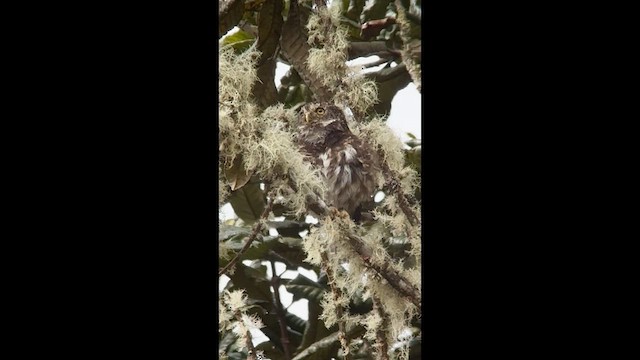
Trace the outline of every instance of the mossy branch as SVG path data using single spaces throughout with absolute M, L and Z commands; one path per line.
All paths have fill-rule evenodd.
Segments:
M 400 28 L 400 36 L 403 42 L 403 48 L 401 51 L 403 61 L 406 65 L 409 73 L 418 92 L 421 92 L 421 72 L 420 65 L 412 58 L 410 30 L 409 20 L 407 18 L 407 12 L 400 0 L 395 0 L 395 3 L 397 11 L 397 22 Z
M 396 50 L 392 49 L 388 47 L 385 41 L 370 41 L 372 42 L 364 41 L 355 41 L 349 43 L 348 52 L 348 59 L 351 60 L 359 57 L 363 57 L 375 55 L 385 58 L 390 58 L 400 56 L 400 52 Z
M 219 32 L 218 36 L 221 37 L 236 25 L 242 18 L 244 11 L 244 0 L 227 0 L 220 2 L 219 13 L 218 20 L 219 18 Z
M 275 86 L 274 80 L 276 64 L 276 56 L 282 29 L 283 21 L 281 14 L 283 7 L 282 0 L 267 0 L 263 4 L 260 10 L 259 17 L 257 44 L 257 49 L 261 54 L 257 64 L 257 74 L 260 81 L 256 82 L 253 88 L 253 96 L 257 102 L 263 109 L 268 107 L 277 103 L 277 90 Z
M 336 311 L 338 327 L 339 329 L 338 336 L 344 355 L 344 360 L 351 360 L 352 358 L 349 347 L 350 340 L 347 333 L 345 321 L 343 317 L 343 308 L 339 303 L 339 299 L 342 298 L 342 293 L 340 289 L 336 284 L 335 280 L 335 276 L 329 264 L 329 260 L 326 251 L 322 251 L 321 255 L 324 266 L 324 270 L 327 275 L 330 287 L 334 300 L 336 303 Z
M 241 249 L 229 263 L 223 268 L 219 270 L 218 276 L 225 274 L 230 268 L 234 266 L 239 259 L 250 247 L 252 243 L 263 228 L 264 226 L 263 222 L 266 220 L 272 208 L 273 204 L 275 200 L 275 194 L 271 194 L 270 198 L 261 215 L 254 225 L 251 233 L 247 239 L 245 245 Z
M 399 206 L 402 211 L 411 225 L 414 226 L 418 225 L 420 221 L 411 208 L 407 199 L 398 180 L 399 176 L 391 169 L 385 160 L 385 154 L 383 149 L 380 145 L 378 148 L 378 154 L 381 161 L 381 169 L 387 183 L 387 186 L 392 194 L 396 197 Z
M 248 352 L 248 355 L 247 360 L 257 360 L 257 355 L 255 347 L 253 346 L 252 339 L 249 329 L 248 328 L 246 332 L 244 335 L 245 344 L 247 348 Z M 234 313 L 235 318 L 238 322 L 242 323 L 243 322 L 241 313 L 239 310 Z
M 371 260 L 372 249 L 367 246 L 363 240 L 354 234 L 346 234 L 348 241 L 352 248 L 360 257 L 364 261 L 365 266 L 375 271 L 387 280 L 388 284 L 403 296 L 409 299 L 416 307 L 421 308 L 421 296 L 419 291 L 404 277 L 394 269 L 389 263 L 389 259 L 385 260 L 382 264 L 374 264 Z M 313 210 L 318 215 L 320 220 L 330 215 L 329 208 L 321 200 L 314 196 L 310 195 L 307 198 L 308 203 L 307 207 Z
M 317 101 L 329 101 L 334 97 L 334 92 L 328 87 L 324 85 L 319 77 L 311 72 L 307 64 L 310 48 L 307 41 L 309 39 L 304 34 L 304 26 L 300 21 L 299 6 L 297 1 L 291 1 L 289 13 L 287 20 L 283 26 L 280 41 L 281 52 L 285 55 L 290 64 L 294 67 L 304 82 L 312 92 Z
M 315 353 L 332 346 L 333 343 L 339 339 L 339 332 L 335 333 L 315 342 L 306 348 L 291 360 L 302 360 L 313 355 Z M 347 332 L 348 337 L 355 338 L 360 336 L 365 333 L 366 329 L 362 326 L 353 326 L 348 329 Z
M 400 274 L 389 264 L 389 260 L 384 261 L 382 264 L 377 264 L 371 261 L 372 250 L 366 245 L 362 239 L 354 235 L 348 235 L 349 244 L 351 245 L 353 249 L 360 257 L 364 262 L 365 266 L 375 271 L 387 280 L 388 284 L 402 295 L 410 300 L 416 307 L 421 308 L 421 296 L 418 290 L 405 278 Z
M 373 308 L 378 314 L 382 320 L 382 321 L 376 332 L 376 340 L 375 344 L 376 352 L 376 360 L 389 360 L 388 349 L 389 351 L 387 340 L 387 334 L 388 318 L 385 312 L 379 299 L 374 296 L 372 300 L 373 302 Z

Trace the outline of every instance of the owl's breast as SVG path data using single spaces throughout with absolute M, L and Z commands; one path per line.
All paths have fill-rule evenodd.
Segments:
M 363 202 L 367 200 L 372 196 L 375 189 L 375 180 L 369 169 L 368 164 L 362 162 L 357 149 L 348 143 L 329 148 L 318 157 L 322 163 L 322 171 L 327 181 L 330 196 L 328 198 L 329 202 L 334 206 L 352 213 Z

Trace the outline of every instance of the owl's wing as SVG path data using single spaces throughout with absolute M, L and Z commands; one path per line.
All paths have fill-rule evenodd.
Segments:
M 363 171 L 369 174 L 374 174 L 380 171 L 379 160 L 377 155 L 369 145 L 357 137 L 352 135 L 347 141 L 357 152 L 357 156 L 356 158 Z
M 305 160 L 317 167 L 321 167 L 323 163 L 321 159 L 318 156 L 318 151 L 312 147 L 312 146 L 301 139 L 300 135 L 296 135 L 295 140 L 298 145 L 299 150 L 304 156 Z

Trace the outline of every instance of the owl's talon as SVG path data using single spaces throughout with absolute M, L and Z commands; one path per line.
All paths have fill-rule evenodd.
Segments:
M 344 210 L 337 209 L 336 207 L 331 206 L 329 209 L 329 216 L 333 218 L 336 218 L 349 219 L 350 217 L 349 213 Z

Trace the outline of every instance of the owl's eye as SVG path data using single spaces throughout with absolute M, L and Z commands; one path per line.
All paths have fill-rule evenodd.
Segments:
M 325 109 L 323 108 L 317 108 L 315 111 L 317 114 L 322 115 L 325 113 Z

